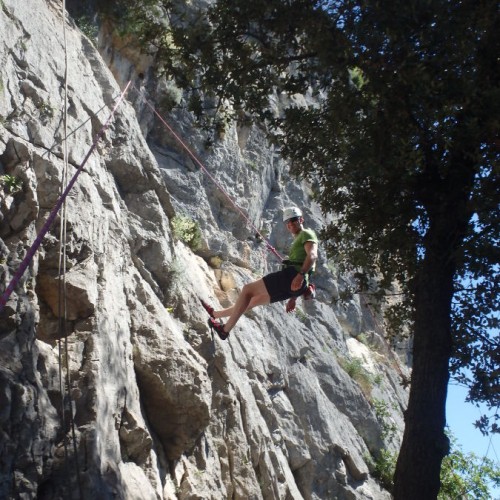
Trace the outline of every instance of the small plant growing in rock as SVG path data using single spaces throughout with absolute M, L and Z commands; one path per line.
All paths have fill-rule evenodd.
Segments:
M 21 190 L 22 183 L 21 180 L 14 176 L 8 174 L 0 176 L 0 185 L 2 185 L 5 193 L 10 194 L 14 194 Z
M 251 159 L 245 159 L 245 163 L 247 167 L 254 171 L 258 171 L 259 169 L 259 167 L 256 161 Z
M 181 241 L 187 245 L 194 251 L 198 250 L 201 246 L 201 231 L 197 222 L 186 216 L 175 216 L 171 222 L 174 238 Z
M 21 52 L 23 52 L 23 53 L 27 51 L 27 46 L 25 41 L 23 40 L 22 40 L 17 43 L 17 44 Z
M 171 81 L 167 81 L 164 85 L 162 90 L 162 94 L 160 100 L 160 107 L 163 111 L 168 112 L 174 108 L 179 105 L 182 99 L 182 90 L 178 87 Z
M 307 316 L 303 310 L 301 308 L 297 307 L 296 308 L 295 313 L 298 319 L 303 323 L 307 320 Z
M 75 19 L 75 23 L 83 34 L 88 38 L 89 38 L 93 45 L 96 45 L 96 42 L 98 34 L 98 27 L 94 24 L 89 16 L 84 15 Z
M 185 268 L 179 260 L 175 258 L 171 263 L 171 266 L 167 272 L 167 276 L 170 282 L 170 286 L 169 287 L 170 291 L 175 291 L 176 287 L 182 286 L 183 277 L 185 273 Z M 173 310 L 173 306 L 166 306 L 168 313 L 168 308 Z
M 374 349 L 374 348 L 373 344 L 369 341 L 367 336 L 366 333 L 361 333 L 356 337 L 356 341 L 357 340 L 366 346 L 370 349 Z
M 391 421 L 390 416 L 389 407 L 388 403 L 382 400 L 378 399 L 373 399 L 372 404 L 377 418 L 381 424 L 382 428 L 382 436 L 385 441 L 386 438 L 389 442 L 393 440 L 397 432 L 397 428 L 395 424 Z
M 367 398 L 371 398 L 372 382 L 372 378 L 370 374 L 364 367 L 361 359 L 356 357 L 348 358 L 340 357 L 339 362 L 341 366 L 351 378 L 357 382 L 361 388 L 362 391 Z
M 40 113 L 40 117 L 45 119 L 52 118 L 54 115 L 54 109 L 48 101 L 43 101 L 39 104 L 38 109 Z
M 371 461 L 374 468 L 373 475 L 390 493 L 393 489 L 394 485 L 394 481 L 393 479 L 396 466 L 397 454 L 386 449 L 382 449 L 376 459 Z

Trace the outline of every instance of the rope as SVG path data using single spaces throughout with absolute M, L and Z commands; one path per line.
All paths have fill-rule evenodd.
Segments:
M 210 179 L 226 198 L 234 208 L 250 226 L 255 232 L 266 244 L 266 248 L 276 256 L 281 263 L 284 259 L 276 249 L 272 246 L 268 240 L 260 231 L 250 219 L 246 213 L 236 204 L 224 188 L 209 171 L 197 156 L 193 152 L 189 147 L 158 112 L 154 106 L 148 101 L 140 90 L 135 87 L 142 99 L 158 118 L 193 160 Z
M 9 298 L 34 256 L 47 232 L 48 232 L 64 201 L 71 190 L 89 158 L 97 146 L 98 142 L 108 127 L 116 111 L 123 100 L 132 81 L 129 81 L 126 86 L 103 126 L 95 137 L 94 141 L 86 155 L 64 191 L 56 203 L 44 225 L 26 254 L 18 269 L 0 299 L 0 312 L 3 310 Z
M 73 135 L 87 123 L 99 115 L 99 113 L 108 106 L 104 103 L 98 110 L 91 114 L 74 129 L 73 129 L 56 141 L 52 143 L 52 145 L 49 149 L 45 148 L 47 151 L 43 154 L 51 153 L 56 146 L 62 143 L 66 140 Z M 113 98 L 114 101 L 121 95 L 121 91 L 116 94 Z M 37 146 L 44 148 L 44 146 L 39 144 Z M 36 143 L 33 144 L 37 145 Z
M 60 277 L 58 285 L 58 359 L 59 389 L 61 396 L 61 426 L 64 433 L 66 430 L 66 420 L 63 363 L 63 349 L 61 338 L 65 338 L 66 320 L 66 283 L 65 281 L 66 269 L 66 199 L 61 206 L 60 225 L 59 248 L 58 276 Z M 64 137 L 67 137 L 67 115 L 68 67 L 65 14 L 65 0 L 63 0 L 62 4 L 64 59 L 64 76 L 63 123 Z M 59 195 L 60 197 L 67 183 L 67 173 L 68 169 L 67 158 L 67 141 L 63 140 L 63 172 Z M 68 465 L 68 449 L 66 437 L 63 438 L 65 461 L 66 469 Z M 69 474 L 69 470 L 65 471 Z
M 69 464 L 69 458 L 66 434 L 66 409 L 69 416 L 73 449 L 73 457 L 80 499 L 83 499 L 83 491 L 77 447 L 76 431 L 73 410 L 73 402 L 71 394 L 71 376 L 70 372 L 67 327 L 67 294 L 66 277 L 67 247 L 67 207 L 66 198 L 64 198 L 60 219 L 59 258 L 59 267 L 58 271 L 59 281 L 58 319 L 59 317 L 58 331 L 59 335 L 58 346 L 59 381 L 61 398 L 61 421 L 64 437 L 65 464 Z M 64 45 L 64 94 L 63 117 L 64 134 L 63 153 L 63 176 L 61 186 L 61 196 L 63 187 L 67 184 L 68 172 L 68 145 L 67 141 L 68 133 L 68 60 L 66 18 L 66 0 L 62 0 L 63 41 Z M 66 374 L 66 382 L 65 387 L 62 367 L 63 363 L 63 348 L 64 350 L 64 366 Z

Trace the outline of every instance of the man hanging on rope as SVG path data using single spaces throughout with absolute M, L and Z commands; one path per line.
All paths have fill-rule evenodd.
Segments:
M 216 311 L 202 300 L 201 303 L 210 316 L 208 321 L 209 327 L 217 333 L 222 340 L 226 340 L 230 332 L 244 312 L 254 307 L 288 299 L 285 311 L 290 312 L 295 309 L 296 298 L 303 294 L 309 294 L 314 293 L 309 284 L 309 276 L 314 270 L 317 258 L 318 239 L 314 231 L 303 227 L 304 221 L 301 210 L 295 207 L 285 208 L 283 215 L 283 220 L 291 234 L 295 237 L 289 252 L 288 260 L 283 261 L 284 267 L 279 271 L 271 273 L 254 282 L 244 285 L 234 305 L 226 309 Z M 216 319 L 223 317 L 230 317 L 225 324 Z

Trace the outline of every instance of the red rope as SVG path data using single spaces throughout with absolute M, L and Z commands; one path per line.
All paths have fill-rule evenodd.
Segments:
M 266 248 L 270 251 L 281 261 L 283 261 L 283 257 L 279 253 L 269 242 L 254 224 L 243 210 L 237 205 L 219 182 L 215 178 L 204 165 L 183 140 L 157 111 L 156 108 L 140 93 L 141 97 L 148 106 L 184 149 L 193 160 L 211 180 L 228 200 L 231 204 L 254 230 L 259 237 L 265 242 Z
M 129 81 L 119 98 L 108 118 L 94 139 L 93 143 L 83 160 L 64 191 L 59 198 L 42 228 L 32 245 L 29 249 L 19 267 L 0 299 L 0 312 L 2 311 L 15 287 L 17 285 L 41 244 L 43 239 L 50 228 L 66 198 L 74 185 L 78 177 L 89 158 L 95 149 L 99 140 L 107 129 L 116 111 L 123 100 L 132 81 Z

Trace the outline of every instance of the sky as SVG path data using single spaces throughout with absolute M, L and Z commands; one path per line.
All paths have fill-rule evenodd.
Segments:
M 466 403 L 467 389 L 451 381 L 448 389 L 447 406 L 447 423 L 452 433 L 456 438 L 464 453 L 471 452 L 475 453 L 479 457 L 487 456 L 499 466 L 500 450 L 500 435 L 496 434 L 489 436 L 483 436 L 479 430 L 474 427 L 473 423 L 481 417 L 481 409 L 470 403 Z M 496 488 L 493 492 L 492 500 L 500 500 L 500 489 Z M 491 412 L 484 412 L 491 415 Z

